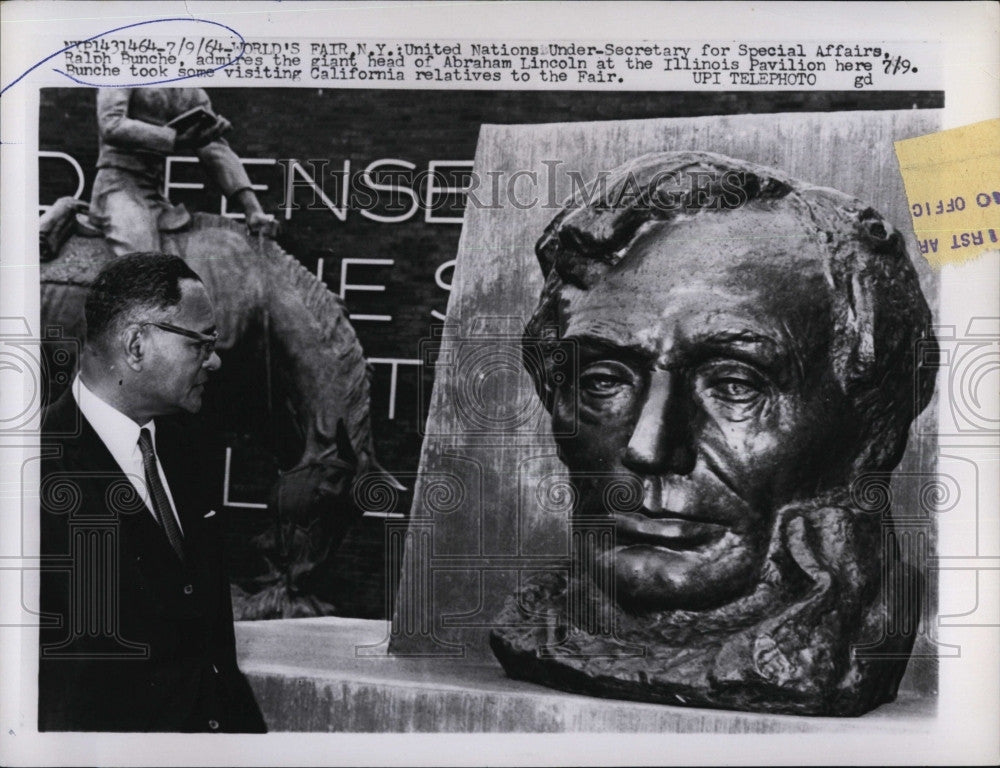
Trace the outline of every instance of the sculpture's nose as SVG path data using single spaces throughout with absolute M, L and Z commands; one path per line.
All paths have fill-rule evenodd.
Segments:
M 685 398 L 683 376 L 676 371 L 654 370 L 651 375 L 642 409 L 623 457 L 623 465 L 641 475 L 688 474 L 693 470 L 695 463 L 695 453 Z

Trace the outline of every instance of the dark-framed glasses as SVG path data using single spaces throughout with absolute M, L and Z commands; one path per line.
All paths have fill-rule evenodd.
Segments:
M 217 330 L 210 334 L 205 334 L 200 332 L 166 323 L 160 322 L 146 321 L 139 324 L 142 326 L 150 325 L 165 331 L 186 337 L 199 342 L 199 349 L 204 358 L 210 357 L 215 350 L 218 338 Z

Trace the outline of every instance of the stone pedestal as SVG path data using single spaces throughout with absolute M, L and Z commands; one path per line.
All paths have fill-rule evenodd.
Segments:
M 240 667 L 249 678 L 270 731 L 475 733 L 530 732 L 546 733 L 589 732 L 766 734 L 773 733 L 918 733 L 926 731 L 935 716 L 933 700 L 910 693 L 860 718 L 814 718 L 757 714 L 634 703 L 561 693 L 544 687 L 507 679 L 497 661 L 387 656 L 384 648 L 390 626 L 384 621 L 333 618 L 237 622 L 236 635 Z

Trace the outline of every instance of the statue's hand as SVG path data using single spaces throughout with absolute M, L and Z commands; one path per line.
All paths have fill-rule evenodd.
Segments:
M 261 212 L 252 212 L 247 217 L 247 225 L 250 232 L 255 235 L 262 235 L 269 238 L 276 238 L 280 230 L 280 224 L 274 216 Z
M 196 150 L 220 138 L 232 128 L 232 124 L 225 118 L 221 116 L 216 116 L 215 122 L 208 125 L 195 125 L 178 134 L 175 139 L 175 149 Z

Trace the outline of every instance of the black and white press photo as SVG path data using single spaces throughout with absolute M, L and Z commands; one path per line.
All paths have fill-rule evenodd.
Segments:
M 39 5 L 75 17 L 65 30 L 16 2 L 12 7 L 41 37 L 4 67 L 4 389 L 5 505 L 4 696 L 0 721 L 11 764 L 342 762 L 488 764 L 792 762 L 989 762 L 996 713 L 995 496 L 989 458 L 996 445 L 996 241 L 991 147 L 961 138 L 987 135 L 999 106 L 982 84 L 997 55 L 973 35 L 978 75 L 954 82 L 959 18 L 997 19 L 984 5 L 872 8 L 865 35 L 832 3 L 807 20 L 789 6 L 436 3 L 375 7 L 208 3 L 175 14 L 115 6 Z

